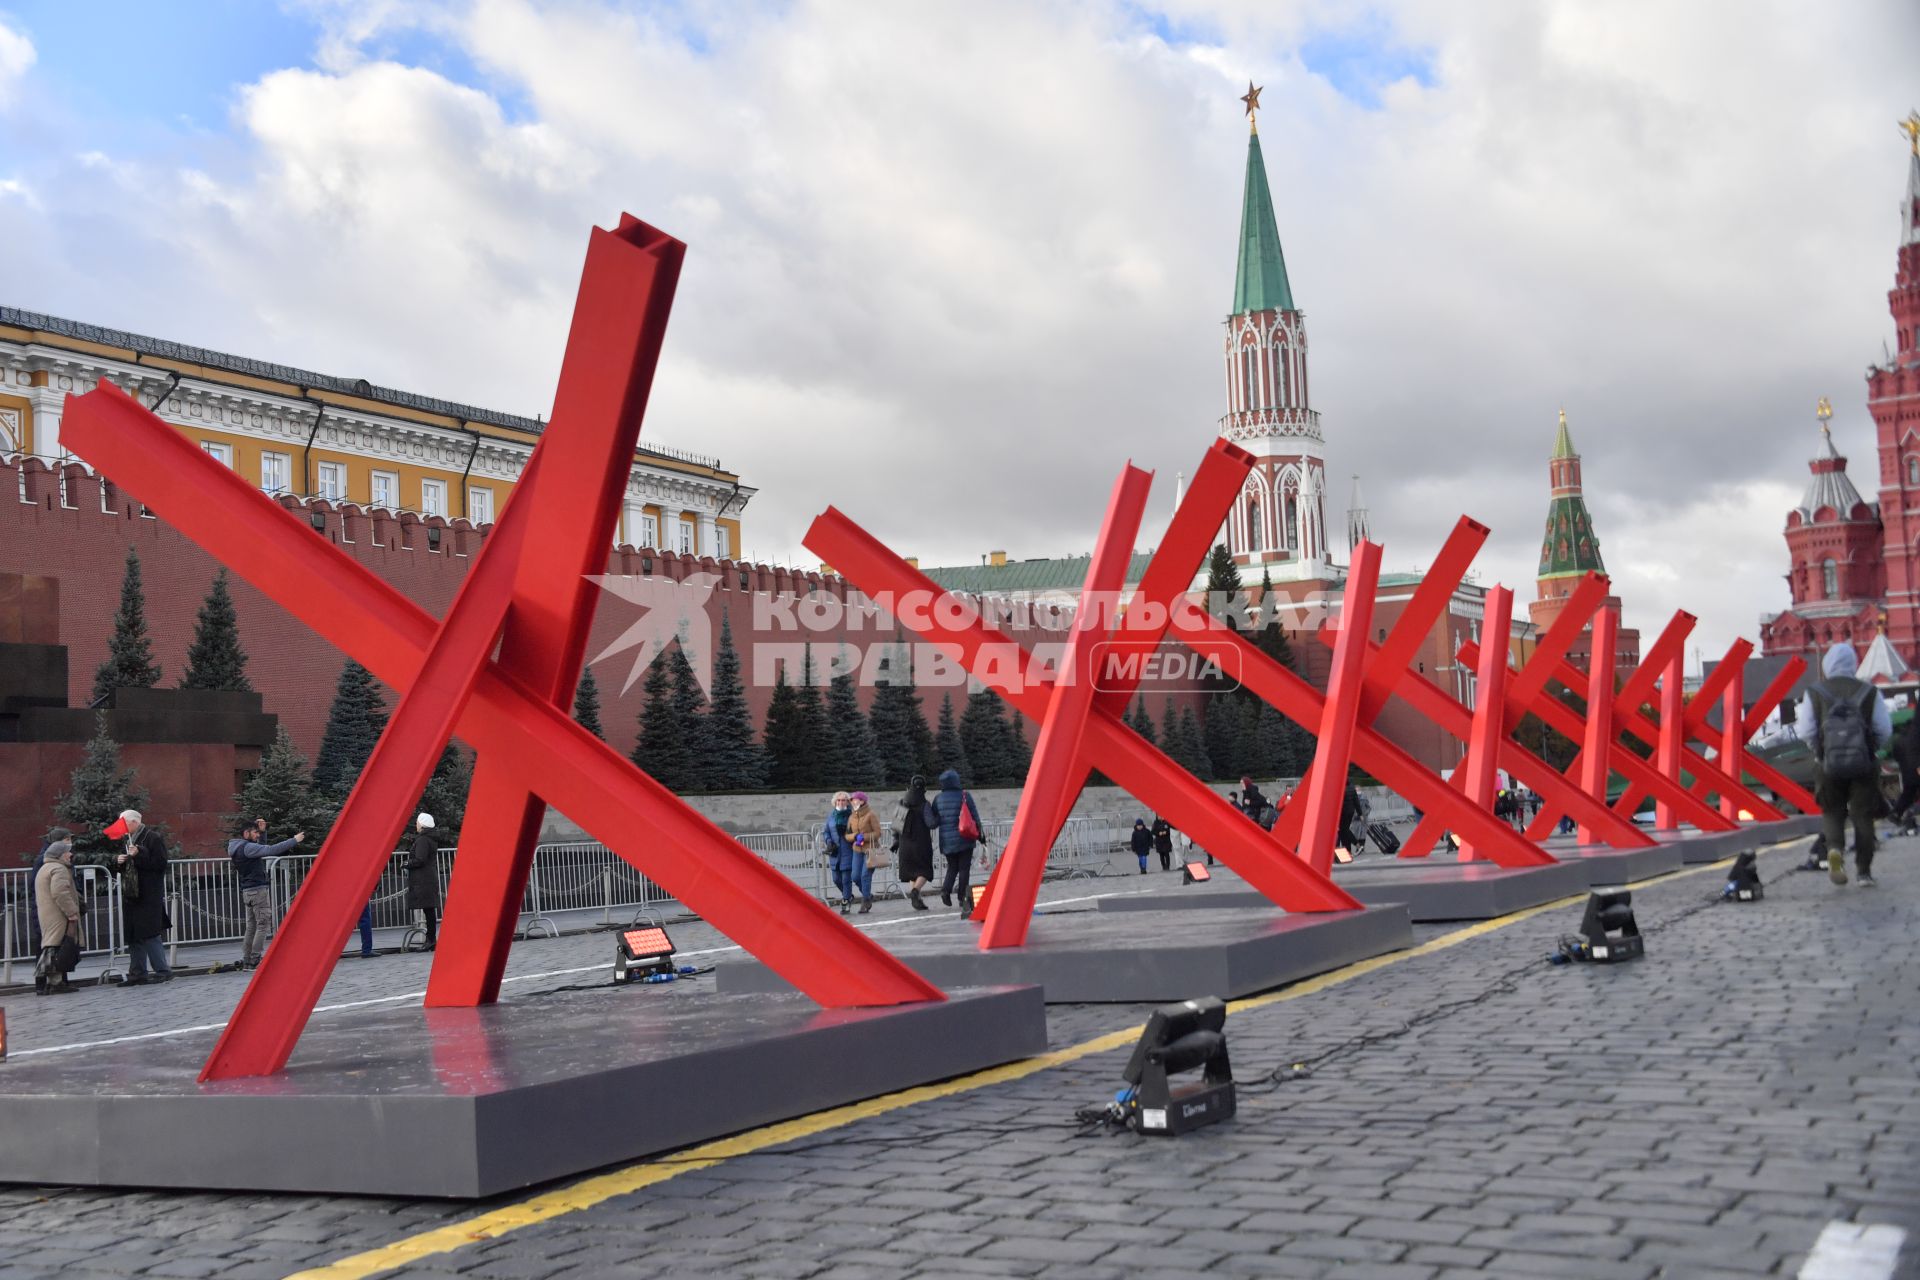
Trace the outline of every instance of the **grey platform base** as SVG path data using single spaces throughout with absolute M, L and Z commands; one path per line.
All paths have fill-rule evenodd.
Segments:
M 979 951 L 978 927 L 955 917 L 921 927 L 871 931 L 870 935 L 931 981 L 948 990 L 980 985 L 1035 984 L 1043 988 L 1047 1003 L 1158 1002 L 1210 995 L 1228 999 L 1254 994 L 1412 945 L 1411 920 L 1403 905 L 1323 914 L 1283 914 L 1269 906 L 1254 910 L 1210 912 L 1172 922 L 1166 917 L 1124 916 L 1093 910 L 1037 914 L 1024 947 Z M 722 964 L 717 971 L 722 993 L 785 989 L 784 982 L 762 964 L 744 961 Z
M 1591 881 L 1585 866 L 1560 862 L 1549 866 L 1510 869 L 1489 864 L 1448 861 L 1430 864 L 1384 860 L 1337 867 L 1335 878 L 1341 887 L 1367 905 L 1403 904 L 1414 923 L 1492 919 L 1586 891 Z M 1244 908 L 1264 906 L 1265 898 L 1236 879 L 1227 883 L 1218 878 L 1207 885 L 1185 885 L 1163 891 L 1100 898 L 1098 905 L 1102 912 L 1206 908 Z
M 1577 845 L 1569 839 L 1565 843 L 1551 839 L 1541 846 L 1554 857 L 1564 863 L 1581 867 L 1586 873 L 1588 886 L 1633 884 L 1679 870 L 1683 864 L 1681 846 L 1666 842 L 1652 847 L 1621 850 L 1602 845 Z
M 320 1016 L 309 1026 L 287 1071 L 277 1077 L 200 1086 L 194 1078 L 213 1041 L 212 1033 L 10 1060 L 0 1067 L 0 1182 L 456 1197 L 488 1196 L 1042 1053 L 1047 1047 L 1045 1010 L 1036 987 L 973 990 L 942 1002 L 886 1009 L 825 1011 L 800 995 L 721 996 L 700 981 L 547 995 L 477 1010 L 372 1010 Z
M 1764 823 L 1743 822 L 1738 830 L 1723 832 L 1702 832 L 1689 827 L 1676 832 L 1651 832 L 1657 840 L 1679 846 L 1684 864 L 1693 865 L 1716 861 L 1777 843 L 1819 834 L 1821 822 L 1819 815 L 1794 815 L 1780 821 Z

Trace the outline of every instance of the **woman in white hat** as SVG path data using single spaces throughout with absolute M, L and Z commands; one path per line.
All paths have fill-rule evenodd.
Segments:
M 407 859 L 407 908 L 423 912 L 426 935 L 425 950 L 434 951 L 437 941 L 437 919 L 440 902 L 437 860 L 438 844 L 433 832 L 435 824 L 432 815 L 423 812 L 417 816 L 413 841 Z

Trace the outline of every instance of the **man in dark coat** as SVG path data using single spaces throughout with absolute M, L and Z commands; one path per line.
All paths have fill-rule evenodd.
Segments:
M 166 879 L 170 858 L 162 834 L 146 826 L 139 811 L 127 810 L 103 833 L 112 838 L 124 838 L 124 849 L 113 857 L 113 868 L 121 877 L 123 921 L 129 956 L 129 987 L 164 982 L 172 977 L 166 954 L 165 935 L 171 924 L 166 911 Z
M 1156 816 L 1151 828 L 1151 832 L 1154 848 L 1158 855 L 1163 871 L 1170 870 L 1173 850 L 1173 831 L 1168 820 L 1161 816 Z
M 407 859 L 407 908 L 423 912 L 426 935 L 425 950 L 433 951 L 437 943 L 437 922 L 440 903 L 437 860 L 438 844 L 433 832 L 435 823 L 431 814 L 421 813 L 416 817 L 416 831 Z
M 984 830 L 971 795 L 963 790 L 958 772 L 949 768 L 939 776 L 940 790 L 928 803 L 928 826 L 938 830 L 939 848 L 947 863 L 941 896 L 943 904 L 951 906 L 957 890 L 962 919 L 971 914 L 970 876 L 976 840 L 960 833 L 960 816 L 963 811 L 971 815 L 975 829 Z

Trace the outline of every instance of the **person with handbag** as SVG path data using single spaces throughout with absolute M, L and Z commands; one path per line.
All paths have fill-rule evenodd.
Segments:
M 970 917 L 972 908 L 970 886 L 971 870 L 975 849 L 981 838 L 983 829 L 973 798 L 962 787 L 959 772 L 949 768 L 939 776 L 940 790 L 928 803 L 927 826 L 938 831 L 939 848 L 947 863 L 941 895 L 943 904 L 952 906 L 957 891 L 961 918 Z
M 851 908 L 855 883 L 854 865 L 856 860 L 851 840 L 851 794 L 845 791 L 837 791 L 832 797 L 829 811 L 823 824 L 820 840 L 827 857 L 834 887 L 839 894 L 836 904 L 841 915 L 847 915 Z
M 172 977 L 166 954 L 165 935 L 170 925 L 166 907 L 166 880 L 170 859 L 163 836 L 145 824 L 139 811 L 126 810 L 102 833 L 110 838 L 124 840 L 124 850 L 114 856 L 113 869 L 120 876 L 123 921 L 129 956 L 128 987 L 167 982 Z
M 879 819 L 870 806 L 866 792 L 856 791 L 851 794 L 851 808 L 847 831 L 854 853 L 852 884 L 861 894 L 863 901 L 859 909 L 860 914 L 870 913 L 873 907 L 872 882 L 874 870 L 886 864 L 887 851 L 881 847 L 882 828 Z
M 72 834 L 64 828 L 55 828 L 50 834 L 44 860 L 34 878 L 34 894 L 41 945 L 35 969 L 35 994 L 41 996 L 63 994 L 76 990 L 67 977 L 77 965 L 80 956 L 81 904 L 72 873 Z

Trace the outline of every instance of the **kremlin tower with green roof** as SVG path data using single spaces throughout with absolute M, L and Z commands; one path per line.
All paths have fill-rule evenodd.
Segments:
M 1324 445 L 1318 415 L 1310 406 L 1305 323 L 1291 290 L 1254 115 L 1261 91 L 1250 84 L 1245 102 L 1250 129 L 1231 314 L 1226 318 L 1223 351 L 1229 405 L 1219 424 L 1219 434 L 1255 455 L 1256 463 L 1228 518 L 1224 539 L 1242 573 L 1265 571 L 1274 582 L 1328 580 L 1340 576 L 1330 558 L 1326 531 Z
M 1528 608 L 1533 625 L 1543 633 L 1560 616 L 1568 597 L 1589 572 L 1605 575 L 1598 536 L 1584 500 L 1581 457 L 1573 447 L 1565 410 L 1559 413 L 1558 432 L 1550 459 L 1550 501 L 1537 577 L 1538 597 Z M 1616 668 L 1624 673 L 1638 666 L 1639 632 L 1621 627 L 1617 637 Z M 1572 660 L 1584 668 L 1590 646 L 1590 627 L 1569 653 Z M 1602 606 L 1618 614 L 1622 606 L 1619 598 L 1609 595 Z

